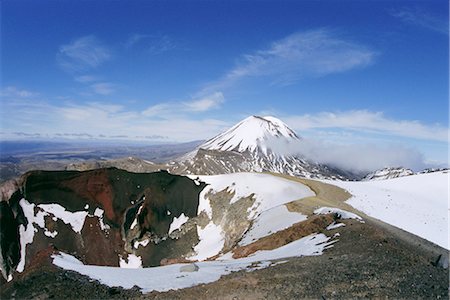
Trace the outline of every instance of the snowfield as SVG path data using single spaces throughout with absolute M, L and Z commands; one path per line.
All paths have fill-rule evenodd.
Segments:
M 268 251 L 259 251 L 245 258 L 233 259 L 228 255 L 215 261 L 208 261 L 196 263 L 200 270 L 193 272 L 183 272 L 179 269 L 187 264 L 176 264 L 165 266 L 135 269 L 112 267 L 85 265 L 74 257 L 64 253 L 60 253 L 52 256 L 54 264 L 62 268 L 78 272 L 111 287 L 117 286 L 129 289 L 136 285 L 145 293 L 153 291 L 165 291 L 190 287 L 195 285 L 217 281 L 223 275 L 229 274 L 234 271 L 245 270 L 253 270 L 267 267 L 271 265 L 271 261 L 289 257 L 294 257 L 320 255 L 326 249 L 331 247 L 334 241 L 322 234 L 315 234 L 303 238 L 276 249 Z
M 413 175 L 398 178 L 383 180 L 359 182 L 327 181 L 326 182 L 340 187 L 350 192 L 353 196 L 347 202 L 348 204 L 370 216 L 419 236 L 447 249 L 450 249 L 449 244 L 449 177 L 448 171 L 442 171 L 433 173 Z

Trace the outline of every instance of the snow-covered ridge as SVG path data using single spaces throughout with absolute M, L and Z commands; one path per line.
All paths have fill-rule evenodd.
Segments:
M 428 168 L 416 173 L 412 170 L 408 168 L 400 167 L 387 167 L 382 169 L 377 170 L 366 175 L 361 181 L 379 180 L 383 180 L 396 178 L 413 175 L 433 173 L 436 172 L 448 171 L 448 168 Z
M 363 181 L 376 180 L 382 180 L 395 178 L 412 175 L 415 173 L 410 169 L 401 167 L 385 167 L 387 168 L 380 169 L 366 175 L 362 180 Z
M 265 154 L 267 154 L 267 141 L 277 137 L 287 142 L 299 139 L 295 132 L 279 119 L 270 116 L 264 117 L 254 116 L 250 116 L 226 131 L 209 140 L 200 146 L 200 148 L 208 150 L 233 151 L 243 152 L 246 151 L 255 152 L 256 150 L 260 150 Z

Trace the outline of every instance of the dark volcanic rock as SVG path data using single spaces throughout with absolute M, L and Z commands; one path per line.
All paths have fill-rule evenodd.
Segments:
M 118 266 L 120 257 L 126 261 L 129 253 L 142 256 L 142 266 L 159 265 L 161 260 L 186 255 L 192 250 L 192 246 L 199 240 L 195 230 L 188 230 L 174 238 L 168 235 L 169 228 L 174 218 L 183 214 L 191 219 L 196 218 L 200 191 L 205 187 L 204 183 L 197 184 L 192 180 L 183 176 L 173 175 L 163 171 L 154 173 L 139 174 L 113 168 L 82 172 L 74 171 L 33 171 L 24 175 L 22 184 L 9 200 L 0 202 L 1 241 L 2 271 L 5 278 L 15 270 L 21 260 L 25 259 L 25 270 L 29 265 L 32 257 L 44 249 L 52 246 L 61 251 L 74 255 L 87 264 Z M 22 249 L 20 233 L 26 236 L 25 231 L 33 236 L 32 242 L 22 243 L 27 249 Z M 70 219 L 74 216 L 82 222 L 80 230 L 76 230 Z M 20 250 L 25 254 L 24 259 L 20 254 Z M 33 226 L 31 231 L 28 226 Z

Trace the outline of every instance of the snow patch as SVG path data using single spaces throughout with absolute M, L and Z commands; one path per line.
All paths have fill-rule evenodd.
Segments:
M 324 214 L 336 214 L 342 219 L 356 219 L 362 221 L 362 218 L 359 216 L 355 214 L 341 209 L 328 207 L 323 207 L 316 209 L 314 212 L 314 214 L 319 214 L 317 215 Z
M 169 231 L 168 234 L 170 235 L 173 231 L 178 230 L 179 230 L 180 227 L 187 222 L 189 218 L 182 213 L 178 218 L 176 217 L 174 217 L 172 222 L 170 225 Z
M 98 217 L 99 221 L 100 228 L 103 230 L 108 229 L 109 231 L 110 227 L 110 226 L 104 223 L 103 217 L 104 211 L 103 209 L 97 208 L 96 208 L 94 212 L 94 216 Z
M 66 224 L 71 225 L 72 229 L 77 233 L 80 233 L 83 227 L 86 218 L 89 212 L 83 211 L 71 212 L 66 210 L 64 207 L 58 204 L 39 204 L 38 207 L 42 209 L 46 212 L 52 214 Z
M 24 198 L 19 201 L 19 204 L 22 208 L 25 217 L 28 221 L 26 228 L 22 223 L 19 227 L 19 233 L 21 249 L 21 257 L 18 265 L 16 269 L 19 272 L 23 272 L 25 266 L 26 248 L 27 244 L 33 243 L 34 235 L 38 230 L 33 226 L 33 221 L 35 220 L 34 209 L 35 205 L 30 203 Z
M 141 212 L 143 208 L 143 204 L 141 204 L 141 206 L 139 208 L 137 214 L 136 212 L 135 218 L 132 223 L 130 227 L 130 229 L 133 229 L 136 225 L 137 227 L 138 221 L 138 216 Z
M 57 231 L 50 232 L 49 230 L 45 230 L 44 232 L 44 236 L 45 234 L 46 236 L 51 238 L 55 238 L 58 233 Z
M 142 268 L 142 261 L 141 257 L 137 256 L 133 254 L 128 254 L 127 261 L 128 259 L 128 262 L 124 260 L 120 255 L 119 258 L 119 264 L 120 268 L 134 269 L 141 268 Z
M 141 241 L 135 241 L 134 244 L 134 248 L 136 249 L 140 246 L 146 247 L 150 241 L 150 239 L 145 239 Z
M 326 228 L 327 230 L 331 230 L 346 226 L 344 223 L 339 223 L 333 222 L 333 223 L 327 226 Z
M 215 225 L 212 221 L 203 229 L 199 226 L 197 226 L 197 230 L 200 242 L 194 247 L 195 255 L 188 259 L 195 260 L 204 260 L 210 257 L 217 255 L 222 249 L 224 245 L 224 240 L 223 231 L 221 226 Z

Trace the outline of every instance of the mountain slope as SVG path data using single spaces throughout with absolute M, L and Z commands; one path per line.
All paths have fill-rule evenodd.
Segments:
M 395 168 L 391 167 L 387 167 L 373 172 L 366 175 L 362 180 L 363 181 L 376 180 L 380 180 L 391 179 L 406 176 L 412 175 L 415 173 L 410 169 L 399 167 Z
M 252 116 L 245 119 L 224 132 L 203 143 L 198 149 L 182 157 L 170 167 L 171 172 L 190 174 L 203 174 L 208 175 L 238 172 L 272 172 L 310 178 L 347 179 L 354 179 L 353 175 L 331 167 L 308 161 L 302 157 L 286 154 L 277 149 L 286 149 L 292 144 L 301 142 L 301 138 L 282 121 L 274 117 L 266 117 Z
M 288 143 L 295 140 L 299 140 L 298 136 L 285 124 L 281 121 L 273 117 L 268 117 L 250 116 L 226 131 L 209 140 L 200 146 L 200 148 L 207 150 L 233 151 L 242 152 L 249 151 L 253 153 L 256 152 L 261 152 L 265 154 L 269 151 L 267 143 L 270 139 L 276 138 L 281 140 L 283 142 Z

